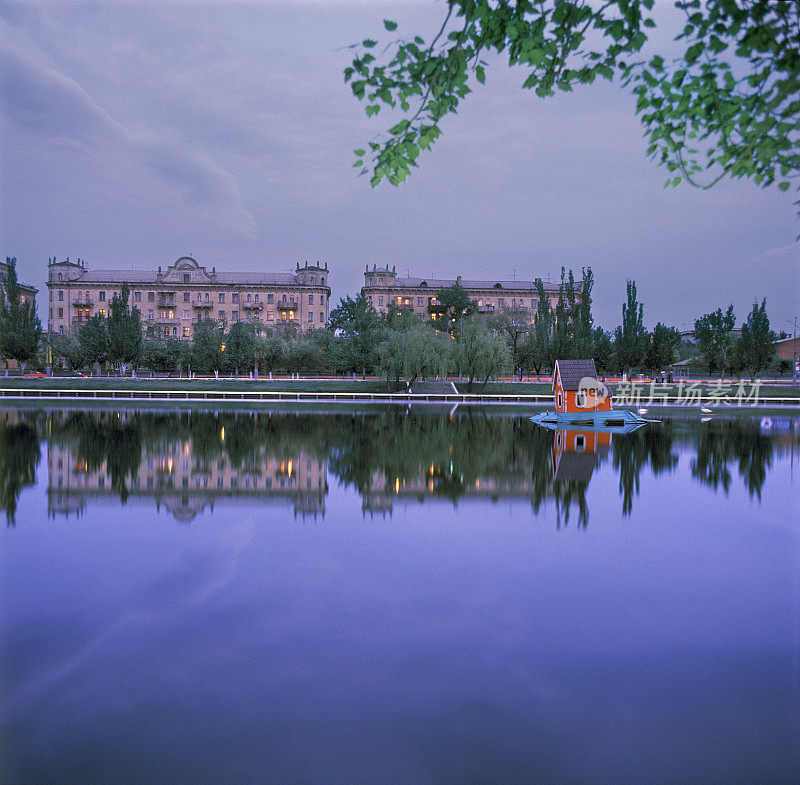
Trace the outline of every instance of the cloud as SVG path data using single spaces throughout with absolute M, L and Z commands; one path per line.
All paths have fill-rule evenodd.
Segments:
M 800 255 L 800 245 L 797 241 L 786 245 L 774 248 L 765 251 L 761 254 L 761 258 L 781 256 L 791 253 Z
M 113 118 L 75 81 L 53 69 L 39 63 L 17 48 L 5 42 L 0 42 L 0 71 L 3 85 L 0 91 L 0 115 L 26 132 L 37 134 L 55 140 L 67 141 L 87 150 L 100 147 L 121 155 L 128 155 L 178 190 L 186 202 L 199 207 L 229 228 L 251 236 L 254 228 L 253 218 L 244 206 L 236 179 L 207 156 L 177 141 L 134 133 Z

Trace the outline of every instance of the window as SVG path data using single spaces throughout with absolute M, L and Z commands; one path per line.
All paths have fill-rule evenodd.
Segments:
M 172 302 L 174 301 L 174 292 L 170 292 L 166 294 L 171 303 Z
M 249 293 L 247 293 L 246 298 L 246 302 L 249 303 L 251 302 L 251 294 Z
M 232 320 L 234 321 L 238 321 L 239 319 L 239 312 L 237 311 L 232 311 Z
M 238 292 L 234 292 L 236 293 L 232 293 L 231 302 L 234 303 L 238 303 L 239 301 L 239 296 Z
M 148 312 L 148 319 L 151 319 L 151 321 L 154 317 L 154 311 L 153 309 L 149 309 Z
M 323 305 L 324 305 L 324 295 L 320 295 L 320 304 Z
M 49 310 L 49 318 L 52 322 L 53 315 L 53 311 L 51 307 Z
M 535 299 L 531 299 L 531 307 L 532 309 L 537 307 L 537 300 Z
M 266 313 L 266 318 L 269 322 L 270 321 L 273 319 L 273 312 L 272 310 L 268 310 Z
M 58 299 L 59 301 L 63 301 L 64 299 L 64 294 L 63 290 L 59 290 L 58 293 Z
M 225 302 L 225 293 L 219 293 L 218 298 L 218 302 L 222 304 L 226 303 Z
M 168 314 L 168 318 L 171 320 L 175 319 L 174 318 L 174 312 L 173 310 L 169 310 Z
M 140 291 L 136 291 L 135 293 L 134 291 L 134 302 L 141 302 L 141 293 Z
M 289 313 L 289 318 L 292 320 L 294 320 L 295 316 L 295 314 L 294 310 L 290 310 Z
M 60 272 L 58 275 L 58 280 L 61 281 L 62 281 L 62 275 Z
M 259 302 L 259 295 L 257 292 L 254 296 L 254 300 L 256 304 L 257 303 Z
M 308 321 L 311 322 L 313 321 L 313 313 L 309 312 L 308 317 Z
M 312 305 L 314 300 L 313 295 L 310 294 L 308 297 L 308 302 L 311 306 Z
M 498 306 L 500 307 L 504 307 L 504 298 L 499 298 L 498 301 Z
M 397 304 L 398 306 L 402 305 L 402 299 L 399 295 L 397 298 Z
M 51 289 L 49 292 L 49 300 L 52 301 L 53 299 L 53 292 Z
M 106 293 L 103 289 L 102 291 L 99 291 L 98 296 L 99 301 L 104 302 L 106 299 Z
M 383 305 L 383 298 L 384 297 L 380 296 L 378 298 L 378 305 L 381 306 Z
M 58 310 L 58 316 L 59 318 L 63 318 L 63 307 L 59 307 Z
M 320 313 L 319 318 L 319 322 L 322 324 L 324 324 L 325 320 L 324 315 L 323 313 Z
M 64 334 L 64 326 L 62 325 L 60 326 L 59 327 L 59 334 Z
M 422 306 L 423 304 L 423 299 L 422 297 L 418 297 L 417 300 L 417 306 Z
M 183 295 L 183 302 L 187 303 L 190 302 L 190 293 L 188 292 L 184 292 Z
M 99 315 L 102 317 L 100 318 L 105 318 L 106 316 L 106 309 L 102 308 L 104 309 L 99 309 Z
M 479 306 L 477 307 L 483 307 L 483 303 L 482 299 L 478 299 L 477 305 Z
M 281 311 L 281 317 L 282 321 L 286 321 L 287 319 L 287 314 L 284 310 L 282 313 Z
M 516 303 L 516 298 L 512 298 L 512 307 L 515 308 L 516 308 L 517 302 Z
M 189 311 L 185 309 L 183 310 L 182 311 L 182 318 L 184 319 L 188 319 L 189 317 Z
M 207 292 L 205 292 L 204 297 L 205 302 L 209 302 L 209 293 Z
M 150 302 L 154 302 L 154 292 L 150 291 L 152 292 L 148 292 L 148 296 L 147 301 Z
M 272 294 L 268 294 L 267 296 L 267 300 L 268 304 L 272 304 L 274 301 L 274 295 Z
M 189 326 L 184 326 L 183 329 L 183 337 L 189 337 L 190 331 L 190 330 Z
M 325 283 L 325 279 L 323 275 L 321 278 L 321 285 L 324 285 Z
M 220 321 L 224 320 L 225 316 L 225 312 L 223 310 L 219 310 L 218 313 L 218 318 Z
M 184 273 L 186 274 L 183 274 L 183 282 L 186 283 L 190 283 L 191 281 L 191 276 L 192 275 Z

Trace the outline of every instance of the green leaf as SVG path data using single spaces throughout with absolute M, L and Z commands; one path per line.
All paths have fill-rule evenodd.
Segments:
M 777 185 L 779 189 L 784 192 L 788 190 L 790 187 L 790 183 L 786 181 L 781 182 Z
M 698 59 L 704 48 L 704 44 L 701 42 L 697 42 L 687 50 L 685 57 L 687 64 L 691 65 Z
M 409 125 L 409 121 L 407 119 L 403 119 L 389 130 L 389 133 L 393 135 L 398 135 L 404 132 Z
M 375 46 L 376 46 L 377 42 L 373 40 L 369 39 L 364 39 L 366 40 L 362 41 L 362 45 L 367 48 L 371 48 Z
M 359 157 L 363 157 L 366 153 L 365 149 L 354 149 L 354 154 Z
M 383 22 L 384 26 L 387 31 L 392 31 L 396 30 L 397 26 L 398 26 L 396 22 L 390 20 L 384 19 Z
M 485 72 L 482 66 L 478 65 L 475 70 L 477 79 L 479 83 L 484 84 L 485 82 Z

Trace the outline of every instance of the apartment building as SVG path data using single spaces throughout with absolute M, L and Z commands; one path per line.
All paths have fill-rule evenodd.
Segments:
M 164 269 L 151 270 L 89 269 L 84 261 L 48 259 L 48 328 L 54 333 L 68 333 L 96 314 L 108 316 L 112 299 L 126 282 L 130 290 L 129 306 L 140 309 L 144 329 L 152 328 L 154 334 L 166 337 L 190 338 L 198 321 L 209 319 L 228 324 L 239 321 L 260 323 L 265 326 L 293 327 L 302 330 L 321 328 L 327 324 L 330 293 L 327 263 L 297 264 L 294 272 L 218 272 L 215 266 L 210 270 L 189 256 L 182 256 Z
M 379 313 L 385 313 L 390 306 L 415 313 L 421 319 L 430 317 L 435 320 L 441 311 L 435 295 L 440 289 L 450 287 L 457 283 L 467 291 L 471 299 L 476 300 L 478 313 L 489 314 L 509 309 L 523 308 L 534 311 L 538 308 L 538 296 L 535 280 L 463 280 L 460 275 L 455 279 L 424 278 L 398 275 L 395 268 L 373 266 L 373 270 L 365 269 L 365 284 L 361 292 Z M 558 298 L 559 284 L 548 282 L 544 283 L 545 292 L 550 301 L 550 307 L 555 308 Z

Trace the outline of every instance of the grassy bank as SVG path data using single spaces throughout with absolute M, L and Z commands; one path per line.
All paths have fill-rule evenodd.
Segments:
M 226 379 L 169 379 L 92 378 L 52 378 L 32 379 L 0 377 L 0 388 L 15 389 L 114 390 L 134 389 L 139 390 L 240 391 L 263 392 L 289 392 L 386 393 L 386 382 L 379 379 L 355 380 L 330 378 L 326 379 L 270 380 Z M 479 384 L 473 384 L 473 394 L 498 395 L 551 395 L 551 383 L 522 382 L 492 382 L 483 387 Z M 759 398 L 800 398 L 800 385 L 784 385 L 770 384 L 759 387 Z M 657 386 L 659 396 L 663 396 L 665 392 L 672 398 L 686 389 L 674 384 Z M 455 382 L 459 393 L 468 394 L 467 382 Z M 649 395 L 649 384 L 642 383 L 641 387 L 643 399 Z M 701 389 L 707 393 L 713 391 L 713 385 L 701 384 Z M 745 392 L 750 393 L 750 382 L 745 382 Z M 736 391 L 736 383 L 727 388 Z

